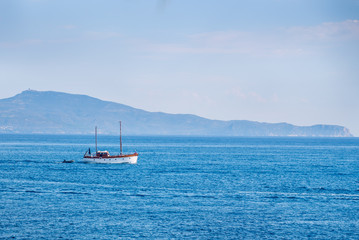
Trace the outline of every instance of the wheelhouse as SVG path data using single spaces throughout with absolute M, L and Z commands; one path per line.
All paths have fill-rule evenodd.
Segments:
M 97 151 L 96 156 L 97 157 L 109 157 L 110 155 L 108 151 Z

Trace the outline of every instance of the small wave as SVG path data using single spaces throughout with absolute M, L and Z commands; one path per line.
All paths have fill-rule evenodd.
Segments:
M 25 192 L 30 193 L 44 193 L 46 192 L 34 190 L 25 190 Z
M 148 196 L 150 195 L 142 194 L 136 194 L 133 196 L 144 197 Z
M 295 196 L 288 196 L 285 198 L 290 199 L 297 199 L 297 197 Z
M 354 174 L 352 173 L 338 172 L 333 172 L 329 174 L 332 176 L 348 176 Z
M 44 163 L 44 161 L 28 160 L 21 160 L 23 161 L 18 161 L 20 162 L 33 163 Z
M 59 193 L 64 194 L 68 194 L 83 195 L 90 195 L 90 193 L 81 192 L 69 191 L 60 191 Z
M 340 197 L 336 197 L 333 199 L 342 200 L 357 201 L 359 200 L 359 197 L 347 196 L 344 196 Z
M 273 196 L 266 196 L 265 198 L 273 199 L 277 199 L 280 197 L 276 195 L 271 195 Z
M 177 196 L 182 197 L 197 198 L 202 198 L 215 199 L 216 197 L 212 195 L 208 195 L 196 194 L 190 194 L 186 193 L 188 194 L 177 194 Z
M 237 194 L 242 195 L 266 195 L 268 194 L 270 196 L 265 196 L 263 197 L 272 198 L 277 198 L 273 196 L 281 197 L 279 196 L 286 197 L 290 197 L 288 196 L 297 197 L 305 197 L 310 196 L 314 197 L 319 196 L 324 196 L 343 197 L 359 197 L 359 194 L 347 193 L 334 193 L 322 192 L 324 193 L 314 192 L 301 193 L 295 192 L 271 192 L 253 191 L 238 191 Z

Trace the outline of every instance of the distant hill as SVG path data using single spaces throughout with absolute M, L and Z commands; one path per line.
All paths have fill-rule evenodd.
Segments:
M 277 123 L 273 124 L 242 120 L 224 121 L 212 120 L 189 114 L 170 114 L 159 112 L 150 112 L 113 102 L 105 101 L 84 95 L 80 95 L 49 91 L 41 91 L 27 90 L 13 97 L 0 100 L 0 133 L 33 133 L 56 134 L 92 134 L 97 124 L 100 133 L 109 134 L 119 134 L 119 120 L 123 121 L 125 135 L 191 135 L 214 136 L 309 136 L 332 137 L 348 137 L 352 136 L 347 128 L 340 126 L 332 125 L 296 126 L 286 123 Z

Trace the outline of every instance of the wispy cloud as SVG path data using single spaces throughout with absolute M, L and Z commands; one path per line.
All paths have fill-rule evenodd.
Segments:
M 213 99 L 208 96 L 195 91 L 187 90 L 186 90 L 182 92 L 182 97 L 184 97 L 184 99 L 187 99 L 194 102 L 208 104 L 214 104 L 214 103 Z
M 242 90 L 241 88 L 236 87 L 227 91 L 225 95 L 230 96 L 232 96 L 238 99 L 246 101 L 250 101 L 259 103 L 278 102 L 279 102 L 279 98 L 277 94 L 274 93 L 272 96 L 265 97 L 260 94 L 257 92 L 253 91 L 249 91 L 247 92 Z
M 347 40 L 359 40 L 359 20 L 348 20 L 340 22 L 327 22 L 319 25 L 306 27 L 296 27 L 290 28 L 286 31 L 294 37 L 298 38 L 301 40 L 315 40 L 319 41 L 328 40 L 340 40 L 338 41 Z
M 201 33 L 188 36 L 184 42 L 180 43 L 168 43 L 152 44 L 147 48 L 153 51 L 171 54 L 238 54 L 256 56 L 275 56 L 279 57 L 288 56 L 298 56 L 307 54 L 311 54 L 313 50 L 313 46 L 324 41 L 334 40 L 338 41 L 353 40 L 359 39 L 359 20 L 348 20 L 341 22 L 334 22 L 324 23 L 319 25 L 306 27 L 295 27 L 283 29 L 277 29 L 276 31 L 263 33 L 259 32 L 227 31 L 222 31 Z
M 183 43 L 173 43 L 151 44 L 148 49 L 154 51 L 166 53 L 185 54 L 187 53 L 192 54 L 239 54 L 257 56 L 269 55 L 273 56 L 296 55 L 301 55 L 306 53 L 305 50 L 297 46 L 290 46 L 283 43 L 283 39 L 281 39 L 277 36 L 273 35 L 262 35 L 258 33 L 254 33 L 237 31 L 226 31 L 224 32 L 212 32 L 204 33 L 188 36 L 187 41 Z

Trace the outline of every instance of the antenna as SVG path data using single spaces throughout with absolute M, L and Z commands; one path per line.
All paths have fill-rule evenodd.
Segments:
M 119 121 L 120 125 L 120 155 L 122 155 L 122 123 L 123 122 Z
M 97 126 L 95 126 L 95 139 L 96 151 L 96 155 L 97 153 Z

